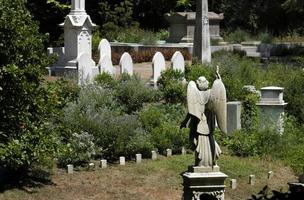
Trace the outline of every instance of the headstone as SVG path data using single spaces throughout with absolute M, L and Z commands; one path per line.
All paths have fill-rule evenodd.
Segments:
M 167 153 L 167 157 L 171 157 L 172 155 L 172 150 L 171 149 L 167 149 L 166 151 Z
M 107 160 L 104 159 L 100 161 L 100 167 L 104 169 L 105 168 L 107 168 Z
M 83 54 L 81 54 L 77 59 L 78 77 L 79 77 L 78 82 L 79 85 L 88 84 L 92 82 L 94 78 L 93 75 L 93 68 L 95 67 L 95 63 L 93 62 L 92 61 L 89 54 L 85 53 Z
M 89 163 L 88 168 L 90 170 L 95 170 L 95 164 L 93 163 Z
M 193 57 L 196 57 L 199 61 L 204 62 L 211 62 L 211 57 L 210 36 L 209 24 L 208 11 L 208 0 L 196 0 L 196 23 L 194 36 L 194 40 Z
M 120 60 L 119 66 L 120 65 L 121 74 L 126 73 L 132 76 L 133 74 L 133 61 L 131 55 L 129 53 L 125 52 L 122 56 Z
M 269 171 L 267 175 L 267 178 L 270 179 L 274 176 L 274 175 L 273 171 Z
M 178 70 L 182 72 L 186 71 L 185 70 L 185 61 L 183 56 L 181 52 L 180 51 L 176 51 L 178 52 L 175 52 L 171 59 L 172 66 L 173 70 Z
M 283 97 L 283 92 L 284 88 L 280 87 L 271 86 L 269 87 L 264 87 L 260 89 L 261 91 L 261 96 L 260 100 L 257 104 L 258 107 L 260 112 L 260 121 L 261 127 L 262 129 L 272 127 L 276 128 L 276 129 L 279 134 L 283 134 L 284 130 L 284 111 L 287 104 L 284 100 Z
M 154 55 L 152 62 L 153 72 L 153 77 L 152 81 L 155 87 L 156 85 L 157 87 L 157 82 L 161 75 L 161 72 L 165 70 L 166 69 L 166 65 L 164 55 L 163 57 L 162 53 L 158 52 Z
M 139 164 L 142 162 L 142 154 L 136 154 L 136 163 Z
M 235 179 L 231 179 L 230 181 L 230 185 L 231 189 L 235 190 L 237 187 L 237 180 Z
M 255 186 L 256 179 L 255 175 L 250 175 L 249 178 L 249 184 L 253 186 L 254 184 Z
M 114 75 L 115 73 L 115 68 L 113 66 L 111 59 L 109 55 L 104 55 L 100 58 L 98 66 L 100 67 L 100 72 L 103 73 L 107 73 L 111 75 Z
M 73 174 L 74 166 L 72 164 L 68 164 L 70 165 L 67 165 L 67 173 L 69 174 Z
M 155 151 L 150 152 L 152 153 L 152 160 L 157 160 L 157 152 Z
M 187 153 L 185 147 L 182 147 L 182 155 L 186 155 Z
M 120 157 L 120 165 L 124 166 L 125 164 L 125 157 Z
M 237 101 L 233 101 L 235 102 L 228 102 L 227 105 L 227 133 L 229 134 L 236 130 L 240 130 L 241 128 L 241 102 Z
M 109 42 L 107 41 L 109 40 L 103 39 L 102 39 L 99 44 L 98 49 L 99 50 L 100 58 L 105 55 L 107 55 L 111 58 L 110 59 L 112 58 L 111 51 L 111 46 Z

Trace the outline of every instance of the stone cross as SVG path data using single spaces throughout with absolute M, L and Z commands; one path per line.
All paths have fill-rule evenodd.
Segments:
M 194 39 L 193 57 L 196 57 L 199 61 L 204 62 L 211 62 L 211 58 L 210 37 L 209 23 L 208 14 L 208 0 L 196 0 L 196 21 Z

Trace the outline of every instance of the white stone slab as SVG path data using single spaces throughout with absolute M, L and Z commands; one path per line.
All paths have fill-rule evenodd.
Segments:
M 115 73 L 115 68 L 113 66 L 111 59 L 109 55 L 104 55 L 100 58 L 98 66 L 100 67 L 100 72 L 103 73 L 107 73 L 111 75 L 114 75 Z
M 178 52 L 175 52 L 171 59 L 171 62 L 173 70 L 178 70 L 182 72 L 186 71 L 185 70 L 185 61 L 183 56 L 181 52 L 180 51 L 176 51 Z
M 92 82 L 94 77 L 93 76 L 92 70 L 95 66 L 94 65 L 96 64 L 92 60 L 89 54 L 85 53 L 82 53 L 77 59 L 78 77 L 79 77 L 78 82 L 80 85 L 89 84 Z
M 172 155 L 172 149 L 168 149 L 166 150 L 167 154 L 167 157 L 171 157 Z
M 254 184 L 255 186 L 256 179 L 255 175 L 250 175 L 249 178 L 249 184 L 253 186 Z
M 100 56 L 100 58 L 105 55 L 108 55 L 110 58 L 111 60 L 111 46 L 109 42 L 107 41 L 109 40 L 103 39 L 102 39 L 99 44 L 98 48 Z
M 230 181 L 230 185 L 231 189 L 235 190 L 237 187 L 237 180 L 235 179 L 231 179 Z
M 73 174 L 74 167 L 71 163 L 70 165 L 67 165 L 67 173 L 69 174 Z
M 125 164 L 125 157 L 120 157 L 120 165 L 124 166 Z
M 100 161 L 100 166 L 102 169 L 107 168 L 107 160 L 104 159 Z
M 136 154 L 136 163 L 139 164 L 142 162 L 142 154 Z
M 152 80 L 155 86 L 157 83 L 158 78 L 161 76 L 161 72 L 165 70 L 166 68 L 165 59 L 162 53 L 158 52 L 154 55 L 152 62 L 153 72 L 153 78 Z
M 121 74 L 126 73 L 132 76 L 133 74 L 133 61 L 131 55 L 129 53 L 125 52 L 122 56 L 120 60 L 119 66 L 120 65 Z

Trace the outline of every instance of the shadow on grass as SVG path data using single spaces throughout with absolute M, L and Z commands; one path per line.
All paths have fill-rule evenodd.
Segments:
M 56 185 L 51 181 L 50 177 L 52 175 L 48 172 L 44 170 L 39 169 L 31 170 L 25 173 L 26 172 L 19 172 L 13 171 L 15 172 L 6 169 L 0 168 L 0 193 L 3 193 L 8 190 L 17 189 L 22 190 L 28 193 L 35 193 L 37 188 L 41 188 L 47 185 Z
M 290 187 L 290 189 L 288 192 L 284 192 L 272 190 L 266 185 L 257 195 L 252 195 L 252 197 L 248 200 L 303 200 L 304 198 L 304 190 L 303 186 L 295 187 Z

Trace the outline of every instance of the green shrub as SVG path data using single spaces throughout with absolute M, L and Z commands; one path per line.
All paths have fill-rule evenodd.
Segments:
M 184 75 L 185 74 L 180 71 L 175 70 L 171 69 L 170 69 L 163 71 L 161 74 L 161 76 L 158 81 L 159 86 L 159 90 L 162 91 L 165 101 L 171 103 L 185 103 L 186 97 L 186 84 L 183 83 L 184 79 Z
M 63 123 L 67 130 L 71 130 L 73 132 L 87 132 L 94 137 L 93 141 L 96 148 L 96 156 L 114 160 L 121 156 L 132 157 L 134 153 L 143 152 L 146 154 L 152 149 L 151 145 L 149 141 L 149 137 L 143 129 L 141 124 L 136 115 L 129 115 L 121 113 L 121 109 L 115 100 L 113 91 L 92 85 L 82 88 L 77 102 L 69 103 L 64 110 L 65 115 L 63 119 Z M 68 134 L 66 138 L 68 142 Z
M 258 112 L 258 108 L 256 104 L 258 102 L 259 98 L 259 96 L 255 93 L 244 91 L 243 97 L 240 99 L 242 102 L 241 122 L 243 129 L 250 132 L 250 131 L 257 130 L 258 126 L 259 126 Z
M 48 93 L 42 85 L 42 75 L 45 70 L 51 63 L 45 52 L 44 46 L 45 36 L 39 34 L 39 28 L 36 22 L 33 21 L 31 15 L 27 9 L 23 0 L 0 0 L 0 85 L 0 108 L 1 112 L 0 117 L 0 166 L 10 170 L 21 172 L 26 172 L 31 168 L 38 165 L 49 165 L 53 163 L 53 159 L 57 150 L 57 138 L 47 122 L 52 112 L 51 105 L 48 105 Z
M 263 32 L 265 33 L 260 33 L 258 36 L 258 37 L 261 42 L 261 43 L 268 44 L 272 44 L 273 40 L 273 36 L 269 33 L 267 32 Z
M 86 132 L 82 132 L 78 133 L 74 133 L 69 136 L 68 141 L 65 142 L 61 144 L 61 147 L 58 156 L 58 165 L 62 167 L 66 167 L 66 165 L 71 164 L 75 166 L 79 166 L 83 165 L 87 163 L 92 159 L 95 154 L 95 146 L 93 142 L 94 138 L 94 137 Z
M 157 100 L 159 97 L 158 91 L 154 90 L 151 88 L 147 87 L 143 81 L 138 77 L 136 76 L 132 76 L 132 78 L 128 80 L 129 79 L 120 82 L 117 86 L 115 93 L 118 101 L 123 107 L 125 112 L 130 113 L 137 111 L 142 108 L 143 104 L 149 102 Z
M 212 75 L 212 70 L 210 66 L 203 65 L 199 64 L 195 64 L 193 65 L 185 68 L 185 75 L 186 79 L 188 82 L 192 80 L 192 81 L 196 81 L 200 76 L 205 76 L 207 80 L 211 81 L 214 77 Z
M 249 37 L 250 37 L 248 33 L 240 29 L 237 29 L 237 30 L 228 34 L 226 39 L 225 40 L 229 41 L 231 43 L 240 43 L 249 39 Z
M 146 108 L 141 110 L 139 113 L 139 118 L 145 129 L 146 130 L 149 132 L 150 132 L 155 128 L 161 125 L 161 124 L 165 119 L 164 113 L 162 111 L 159 107 L 154 106 L 150 106 Z
M 168 148 L 173 150 L 173 152 L 178 152 L 182 149 L 181 148 L 188 145 L 188 129 L 180 129 L 179 126 L 168 122 L 163 122 L 161 125 L 152 130 L 151 135 L 152 144 L 155 146 L 160 153 L 165 153 L 166 149 L 168 149 Z
M 100 73 L 102 74 L 98 74 L 95 78 L 95 80 L 97 83 L 99 85 L 106 88 L 110 88 L 112 89 L 116 87 L 117 83 L 111 75 L 107 73 Z

